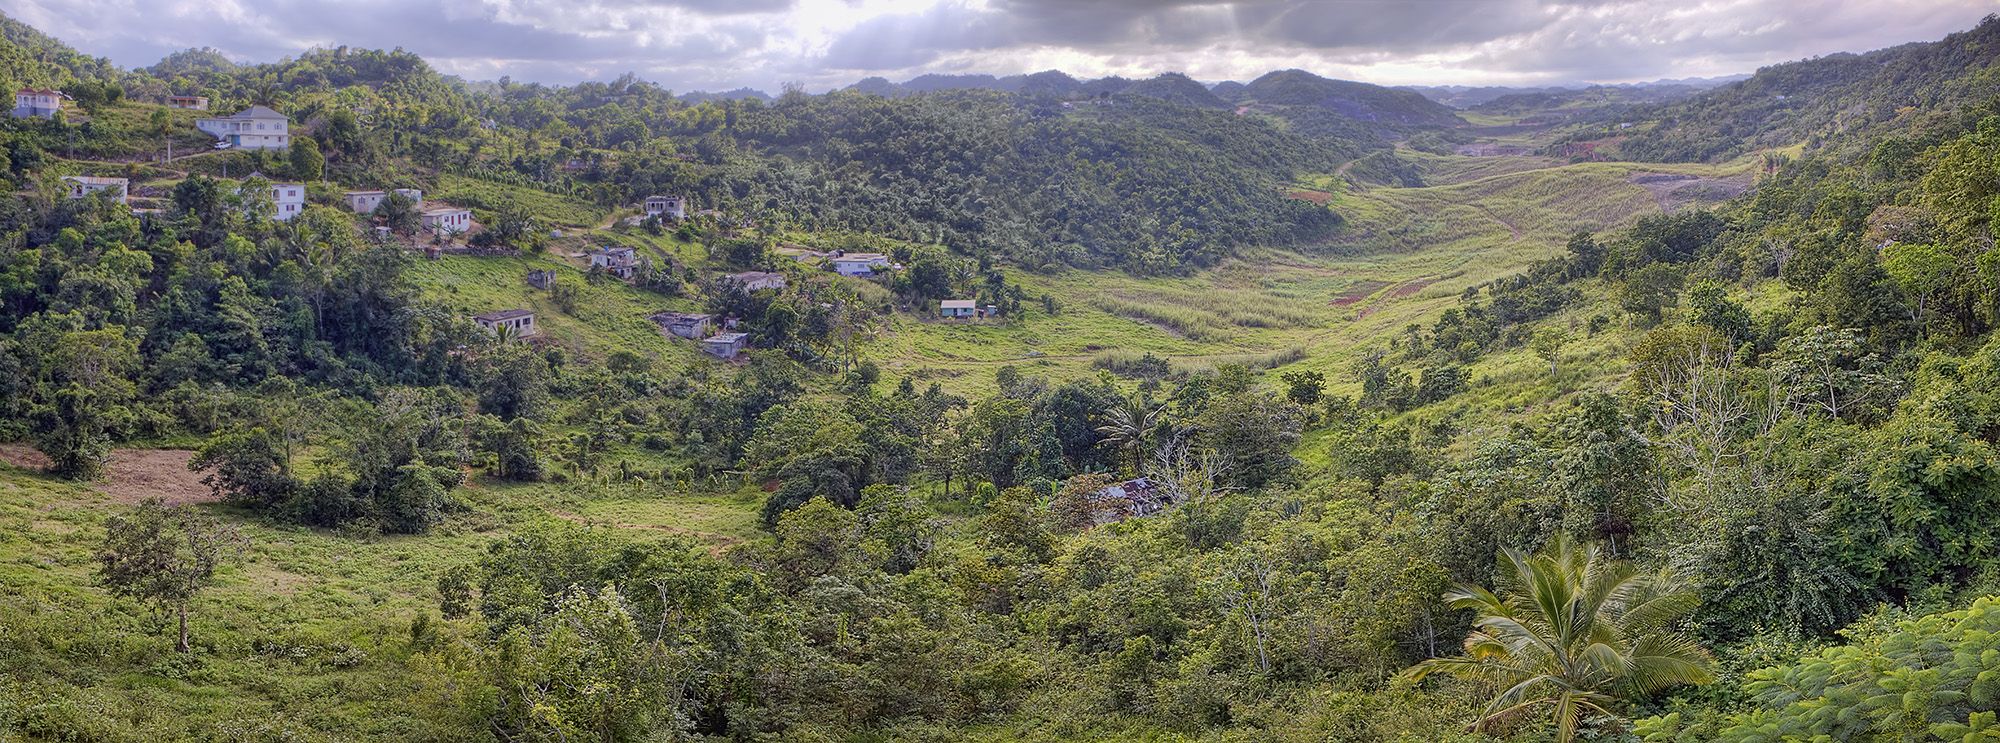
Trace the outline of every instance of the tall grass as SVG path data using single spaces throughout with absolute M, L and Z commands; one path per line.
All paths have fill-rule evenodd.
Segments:
M 495 212 L 517 208 L 546 225 L 589 226 L 597 224 L 605 214 L 603 210 L 576 199 L 530 188 L 499 183 L 446 173 L 439 176 L 437 192 L 429 196 L 457 205 Z
M 1204 342 L 1218 341 L 1226 336 L 1227 330 L 1215 315 L 1185 307 L 1137 301 L 1109 295 L 1091 297 L 1091 304 L 1097 308 L 1111 314 L 1159 326 L 1188 339 Z
M 1283 329 L 1317 326 L 1324 319 L 1302 300 L 1294 300 L 1269 294 L 1214 289 L 1186 290 L 1164 289 L 1149 292 L 1143 299 L 1104 294 L 1093 296 L 1091 305 L 1108 313 L 1164 327 L 1190 340 L 1210 342 L 1223 340 L 1236 328 Z
M 1254 371 L 1268 370 L 1306 359 L 1307 353 L 1301 348 L 1288 348 L 1269 352 L 1214 355 L 1183 360 L 1177 367 L 1188 372 L 1211 372 L 1219 368 L 1232 365 L 1245 367 Z
M 1254 371 L 1266 370 L 1303 360 L 1308 356 L 1302 348 L 1289 348 L 1270 352 L 1258 353 L 1223 354 L 1191 357 L 1165 357 L 1147 352 L 1124 350 L 1109 350 L 1101 352 L 1092 357 L 1091 366 L 1123 377 L 1138 378 L 1158 374 L 1164 364 L 1165 377 L 1180 378 L 1195 373 L 1207 373 L 1226 366 L 1241 366 Z

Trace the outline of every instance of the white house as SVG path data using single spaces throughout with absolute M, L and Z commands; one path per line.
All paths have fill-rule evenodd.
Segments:
M 128 187 L 128 180 L 124 178 L 80 176 L 65 176 L 61 179 L 65 182 L 67 198 L 78 199 L 89 197 L 99 192 L 110 192 L 118 203 L 127 203 Z
M 419 221 L 422 228 L 438 234 L 453 233 L 462 234 L 471 230 L 474 224 L 470 210 L 461 208 L 440 206 L 427 209 L 420 212 Z
M 280 221 L 288 221 L 303 212 L 306 200 L 306 189 L 303 184 L 291 183 L 273 183 L 271 189 L 274 205 L 273 219 Z
M 830 258 L 830 264 L 840 275 L 862 277 L 874 275 L 875 269 L 887 267 L 891 264 L 885 255 L 877 253 L 847 253 Z
M 781 274 L 771 272 L 749 271 L 729 275 L 728 280 L 738 284 L 747 292 L 752 292 L 769 289 L 774 290 L 783 290 L 787 284 L 785 277 Z
M 524 309 L 511 309 L 475 315 L 473 319 L 480 327 L 497 334 L 503 330 L 510 331 L 514 339 L 522 339 L 536 335 L 538 331 L 535 322 L 535 316 L 532 311 Z
M 647 216 L 663 216 L 677 220 L 685 220 L 687 215 L 685 198 L 677 195 L 654 195 L 646 198 L 643 204 L 643 210 Z
M 975 318 L 977 314 L 976 300 L 941 300 L 940 305 L 940 316 L 945 318 L 958 319 Z
M 627 247 L 606 246 L 590 252 L 591 267 L 598 268 L 620 278 L 630 278 L 638 264 L 638 259 L 635 249 Z
M 262 105 L 254 105 L 249 108 L 227 117 L 197 119 L 196 128 L 210 134 L 230 147 L 250 149 L 284 149 L 290 147 L 289 121 L 286 116 Z
M 373 190 L 369 191 L 345 191 L 345 197 L 350 208 L 356 213 L 365 214 L 373 213 L 378 206 L 386 199 L 389 193 L 399 194 L 411 200 L 415 207 L 422 208 L 422 191 L 405 188 L 388 191 Z
M 346 191 L 343 196 L 352 211 L 362 214 L 372 213 L 387 196 L 387 191 Z
M 57 90 L 49 89 L 23 88 L 16 92 L 16 103 L 11 115 L 15 118 L 53 118 L 55 114 L 61 110 L 63 101 L 69 97 Z
M 167 96 L 164 104 L 171 108 L 193 110 L 207 110 L 209 106 L 209 98 L 201 96 Z

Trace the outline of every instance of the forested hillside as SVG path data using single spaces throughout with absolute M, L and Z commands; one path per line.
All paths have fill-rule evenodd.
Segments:
M 1797 143 L 1864 142 L 1875 138 L 1849 136 L 1863 131 L 1883 137 L 1906 125 L 1910 116 L 1982 102 L 2000 83 L 1994 62 L 2000 59 L 2000 20 L 1990 17 L 1975 28 L 1935 42 L 1917 43 L 1860 54 L 1840 54 L 1766 67 L 1748 79 L 1634 115 L 1637 120 L 1655 120 L 1659 124 L 1633 132 L 1620 147 L 1625 156 L 1643 161 L 1694 161 L 1726 159 L 1764 148 L 1780 148 Z
M 59 117 L 0 122 L 8 187 L 0 228 L 0 740 L 547 741 L 1561 741 L 1976 740 L 1994 728 L 2000 496 L 2000 96 L 1976 86 L 1992 21 L 1940 44 L 1870 54 L 1911 97 L 1892 115 L 1825 129 L 1804 109 L 1737 131 L 1693 113 L 1815 60 L 1658 110 L 1622 151 L 1681 141 L 1727 163 L 1671 166 L 1454 153 L 1446 138 L 1523 151 L 1604 131 L 1539 129 L 1486 111 L 1512 139 L 1478 140 L 1451 111 L 1420 96 L 1285 71 L 1220 94 L 1171 76 L 1102 96 L 1038 74 L 1013 92 L 918 80 L 890 89 L 690 101 L 631 77 L 567 87 L 453 81 L 410 54 L 338 48 L 242 66 L 190 51 L 145 70 L 113 70 L 12 25 L 0 53 L 14 82 L 83 90 Z M 190 93 L 227 112 L 255 102 L 288 115 L 297 140 L 284 151 L 219 150 L 158 97 Z M 478 230 L 427 229 L 402 193 L 357 214 L 344 191 L 408 188 L 472 212 Z M 132 203 L 69 191 L 75 175 L 128 178 Z M 300 183 L 301 211 L 279 220 L 271 182 Z M 640 210 L 652 194 L 686 195 L 686 219 Z M 1889 91 L 1871 74 L 1841 91 Z M 681 320 L 730 336 L 674 334 Z

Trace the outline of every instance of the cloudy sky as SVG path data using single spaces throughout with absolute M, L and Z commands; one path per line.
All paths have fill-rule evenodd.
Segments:
M 445 72 L 472 78 L 566 83 L 633 72 L 677 91 L 749 86 L 772 90 L 789 81 L 820 91 L 875 74 L 898 81 L 925 72 L 1006 74 L 1055 68 L 1086 77 L 1180 71 L 1202 80 L 1248 79 L 1268 70 L 1297 67 L 1331 76 L 1388 84 L 1531 84 L 1635 81 L 1748 72 L 1763 64 L 1840 51 L 1858 51 L 1943 36 L 2000 9 L 1998 0 L 1139 0 L 0 0 L 1 10 L 94 55 L 128 66 L 144 66 L 177 49 L 208 46 L 240 61 L 268 61 L 316 46 L 400 47 L 419 53 Z

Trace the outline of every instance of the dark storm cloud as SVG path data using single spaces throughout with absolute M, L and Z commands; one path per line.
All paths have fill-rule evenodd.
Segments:
M 1187 69 L 1211 77 L 1255 74 L 1259 64 L 1295 63 L 1351 70 L 1433 68 L 1441 74 L 1423 82 L 1448 82 L 1465 76 L 1526 82 L 1633 79 L 1745 71 L 1772 62 L 1844 50 L 1860 51 L 1912 40 L 1932 39 L 1970 25 L 2000 7 L 1994 0 L 1716 0 L 1685 2 L 1634 0 L 1243 0 L 1234 3 L 1181 0 L 992 0 L 988 3 L 943 2 L 917 13 L 872 18 L 830 45 L 821 61 L 827 67 L 849 70 L 915 69 L 926 65 L 967 66 L 966 58 L 994 60 L 1032 52 L 1060 58 L 1092 57 L 1115 68 Z M 1037 59 L 1022 65 L 1023 70 L 1045 66 Z
M 245 61 L 266 61 L 322 45 L 400 47 L 422 54 L 447 73 L 568 83 L 631 71 L 676 89 L 807 82 L 814 89 L 838 86 L 865 75 L 907 76 L 929 71 L 1025 72 L 1058 67 L 1080 75 L 1142 75 L 1178 69 L 1203 79 L 1244 78 L 1275 68 L 1303 67 L 1329 74 L 1388 82 L 1540 83 L 1725 74 L 1799 57 L 1937 38 L 2000 8 L 2000 0 L 1004 0 L 343 0 L 0 0 L 0 9 L 94 54 L 138 67 L 180 48 L 208 45 Z
M 1425 0 L 1397 2 L 1391 1 L 1327 3 L 1305 2 L 1265 3 L 1242 7 L 1237 16 L 1264 41 L 1316 48 L 1341 48 L 1431 50 L 1452 45 L 1484 42 L 1541 28 L 1555 11 L 1549 4 L 1526 0 Z
M 1385 50 L 1415 52 L 1486 42 L 1546 27 L 1568 9 L 1603 3 L 1522 0 L 1247 0 L 1240 2 L 1117 0 L 1078 3 L 1072 0 L 1002 0 L 984 8 L 946 2 L 919 14 L 878 17 L 856 28 L 828 51 L 827 63 L 834 67 L 864 69 L 918 63 L 956 51 L 986 51 L 1029 46 L 1055 46 L 1114 52 L 1162 48 L 1192 48 L 1227 42 L 1273 49 L 1360 52 Z

